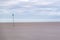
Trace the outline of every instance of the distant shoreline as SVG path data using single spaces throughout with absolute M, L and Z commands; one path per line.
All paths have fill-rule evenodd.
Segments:
M 30 25 L 30 27 L 33 26 L 31 27 L 36 26 L 43 26 L 41 27 L 48 26 L 52 26 L 56 27 L 60 26 L 60 22 L 15 22 L 14 25 L 17 27 L 18 26 L 22 27 L 20 26 L 24 27 L 25 26 L 29 27 Z M 0 26 L 5 27 L 10 27 L 8 26 L 12 27 L 13 26 L 13 23 L 11 22 L 6 23 L 8 22 L 3 22 L 5 23 L 0 23 Z
M 60 23 L 60 22 L 13 22 L 16 23 Z M 1 23 L 14 23 L 12 22 L 0 22 Z

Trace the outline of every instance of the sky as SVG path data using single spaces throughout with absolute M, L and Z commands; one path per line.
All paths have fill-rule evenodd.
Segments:
M 14 21 L 17 22 L 52 22 L 50 21 L 54 22 L 58 22 L 56 21 L 60 22 L 60 0 L 0 0 L 0 22 L 12 22 L 13 18 L 12 14 L 14 14 Z

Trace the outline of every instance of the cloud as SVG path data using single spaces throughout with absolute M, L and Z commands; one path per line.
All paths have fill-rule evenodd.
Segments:
M 55 7 L 54 5 L 56 4 L 60 5 L 60 3 L 56 2 L 55 4 L 55 1 L 51 1 L 37 0 L 33 1 L 35 0 L 32 1 L 28 0 L 25 1 L 25 0 L 20 1 L 22 0 L 11 0 L 7 1 L 8 0 L 4 1 L 3 3 L 3 0 L 0 6 L 0 16 L 1 14 L 0 19 L 4 18 L 2 19 L 6 18 L 5 19 L 11 18 L 12 20 L 12 15 L 10 14 L 14 13 L 15 15 L 15 19 L 60 19 L 60 9 Z M 8 18 L 7 16 L 8 14 Z M 52 8 L 52 6 L 53 6 L 53 7 Z M 58 5 L 58 7 L 59 7 L 59 6 Z M 4 17 L 3 18 L 3 16 L 4 16 Z
M 54 3 L 52 2 L 35 2 L 35 5 L 48 5 Z
M 39 5 L 46 5 L 54 3 L 54 1 L 50 2 L 51 1 L 47 1 L 45 0 L 46 1 L 42 0 L 43 1 L 39 0 L 1 0 L 3 1 L 0 0 L 1 2 L 0 1 L 0 6 L 9 6 L 19 4 L 21 2 L 28 2 L 33 3 Z
M 9 6 L 17 4 L 21 2 L 28 2 L 28 0 L 3 0 L 0 2 L 0 6 Z
M 4 1 L 6 2 L 2 2 L 0 5 L 1 6 L 10 6 L 18 3 L 15 1 Z

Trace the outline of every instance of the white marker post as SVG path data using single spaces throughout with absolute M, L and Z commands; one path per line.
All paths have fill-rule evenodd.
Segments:
M 13 20 L 13 28 L 14 26 L 14 14 L 12 14 Z

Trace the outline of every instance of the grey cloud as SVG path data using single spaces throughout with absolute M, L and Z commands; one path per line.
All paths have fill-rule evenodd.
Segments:
M 55 16 L 48 16 L 48 15 L 37 15 L 37 14 L 47 14 L 54 11 L 56 12 L 56 10 L 58 10 L 59 11 L 60 10 L 59 8 L 60 8 L 59 6 L 56 5 L 56 6 L 54 6 L 55 5 L 55 3 L 50 5 L 36 5 L 32 3 L 31 2 L 29 3 L 29 2 L 21 2 L 22 3 L 16 4 L 16 5 L 12 5 L 12 6 L 5 6 L 5 7 L 2 7 L 0 6 L 0 8 L 4 9 L 2 11 L 4 12 L 4 10 L 7 11 L 8 15 L 10 15 L 10 18 L 13 18 L 11 17 L 11 13 L 15 13 L 15 17 L 16 19 L 29 19 L 30 18 L 30 19 L 60 19 L 60 16 L 55 15 Z M 48 9 L 47 10 L 45 8 L 52 8 L 50 12 L 48 11 Z M 2 18 L 7 18 L 7 16 L 6 16 L 7 14 L 5 14 L 5 17 Z M 60 5 L 60 3 L 56 2 L 56 4 Z M 26 7 L 26 6 L 31 6 L 31 7 Z M 56 7 L 57 6 L 57 9 L 55 10 Z M 3 15 L 4 13 L 1 12 Z M 43 9 L 40 9 L 40 8 L 43 8 Z M 20 12 L 20 11 L 23 11 L 23 12 Z M 23 14 L 22 16 L 21 14 Z M 44 11 L 46 11 L 44 12 Z M 22 13 L 20 14 L 20 13 Z M 18 11 L 19 11 L 19 12 Z M 6 13 L 6 12 L 5 12 Z M 36 15 L 35 14 L 36 14 Z M 4 16 L 4 15 L 3 16 Z
M 9 0 L 1 0 L 0 1 L 0 2 L 4 2 L 5 1 L 5 2 Z

